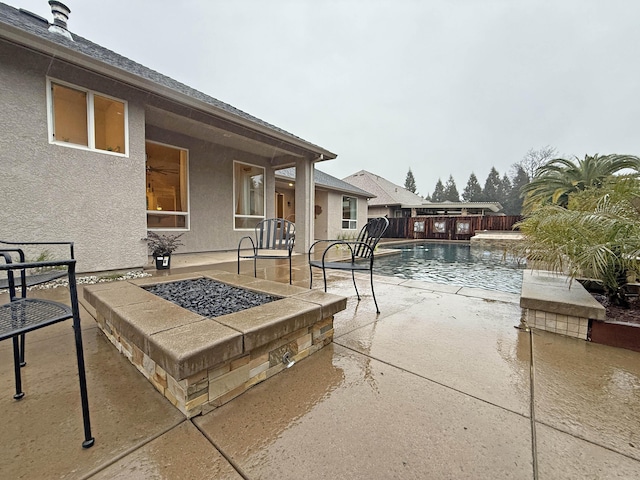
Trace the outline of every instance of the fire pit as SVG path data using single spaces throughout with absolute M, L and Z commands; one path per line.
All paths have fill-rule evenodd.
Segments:
M 217 271 L 207 271 L 193 275 L 172 275 L 93 285 L 84 288 L 84 297 L 95 310 L 96 321 L 107 337 L 158 390 L 188 417 L 207 412 L 229 401 L 256 384 L 291 366 L 331 342 L 333 338 L 333 315 L 346 307 L 346 298 L 314 290 Z M 171 301 L 162 298 L 151 291 L 163 291 Z M 215 301 L 215 291 L 222 292 Z

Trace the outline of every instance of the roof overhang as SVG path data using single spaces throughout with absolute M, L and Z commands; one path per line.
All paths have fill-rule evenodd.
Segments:
M 108 64 L 60 44 L 53 43 L 37 35 L 27 32 L 9 24 L 3 23 L 0 32 L 0 37 L 20 46 L 99 74 L 119 81 L 133 87 L 223 120 L 228 123 L 274 140 L 279 144 L 278 151 L 291 153 L 291 149 L 298 152 L 295 156 L 305 157 L 313 162 L 334 159 L 338 156 L 325 149 L 288 134 L 277 131 L 190 96 Z M 282 166 L 292 164 L 286 162 Z

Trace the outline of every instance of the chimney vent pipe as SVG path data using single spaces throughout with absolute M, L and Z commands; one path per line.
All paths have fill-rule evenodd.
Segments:
M 73 41 L 72 35 L 67 28 L 67 23 L 70 13 L 70 9 L 62 3 L 56 0 L 49 0 L 49 4 L 52 12 L 54 21 L 49 28 L 49 32 L 57 33 Z

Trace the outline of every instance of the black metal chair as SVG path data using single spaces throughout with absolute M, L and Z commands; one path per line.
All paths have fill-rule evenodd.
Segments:
M 308 253 L 309 257 L 310 277 L 310 288 L 312 288 L 313 280 L 313 268 L 322 268 L 325 293 L 327 289 L 326 274 L 327 269 L 351 271 L 352 277 L 358 300 L 360 302 L 360 297 L 355 280 L 355 271 L 364 272 L 369 271 L 373 298 L 376 308 L 376 312 L 380 313 L 376 299 L 373 282 L 373 272 L 375 248 L 389 226 L 389 220 L 385 217 L 370 219 L 360 232 L 355 241 L 343 240 L 319 240 L 313 243 Z M 347 246 L 351 258 L 344 261 L 327 261 L 327 255 L 334 246 Z M 312 260 L 312 253 L 317 244 L 328 243 L 323 252 L 320 260 Z
M 38 262 L 13 262 L 11 254 L 20 249 L 0 250 L 0 257 L 6 262 L 0 265 L 0 271 L 6 274 L 9 293 L 9 302 L 0 306 L 0 341 L 11 338 L 13 342 L 14 366 L 16 393 L 14 397 L 17 401 L 24 397 L 21 378 L 21 350 L 19 344 L 19 337 L 29 332 L 69 319 L 73 319 L 73 325 L 79 378 L 84 431 L 83 448 L 88 448 L 95 444 L 91 432 L 88 401 L 78 298 L 75 273 L 75 259 Z M 20 272 L 20 284 L 23 295 L 26 287 L 26 271 L 33 269 L 45 269 L 47 268 L 63 268 L 63 274 L 67 275 L 70 298 L 70 306 L 53 301 L 16 295 L 16 271 Z
M 22 269 L 19 276 L 14 276 L 15 288 L 20 288 L 21 293 L 20 298 L 26 298 L 28 288 L 46 283 L 63 277 L 67 275 L 66 270 L 62 269 L 49 268 L 47 269 L 40 269 L 30 272 L 26 269 Z M 65 246 L 69 248 L 69 258 L 74 260 L 74 246 L 73 242 L 12 242 L 0 240 L 0 249 L 4 252 L 17 255 L 20 262 L 25 264 L 26 260 L 24 251 L 21 247 Z M 20 335 L 20 364 L 23 368 L 26 364 L 25 359 L 25 335 Z M 9 289 L 8 275 L 7 277 L 0 278 L 0 290 Z M 14 297 L 16 296 L 14 291 Z
M 253 259 L 254 267 L 254 277 L 257 277 L 257 259 L 279 259 L 288 258 L 289 266 L 289 283 L 292 284 L 292 267 L 291 258 L 295 240 L 295 223 L 281 218 L 264 219 L 258 223 L 255 228 L 255 238 L 250 236 L 245 236 L 240 239 L 237 252 L 238 256 L 237 261 L 237 273 L 240 274 L 240 259 Z M 249 242 L 251 246 L 250 253 L 245 253 L 241 251 L 245 240 Z M 275 252 L 283 252 L 279 254 Z

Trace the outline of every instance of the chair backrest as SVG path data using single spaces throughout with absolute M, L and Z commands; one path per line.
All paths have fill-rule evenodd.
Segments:
M 257 249 L 286 250 L 292 250 L 295 240 L 295 223 L 281 218 L 264 219 L 258 223 L 255 228 L 256 243 Z
M 361 244 L 357 245 L 354 251 L 354 255 L 361 258 L 369 258 L 373 253 L 377 244 L 384 234 L 389 225 L 389 220 L 385 217 L 371 218 L 361 230 L 356 240 L 365 244 L 371 248 L 367 248 Z

